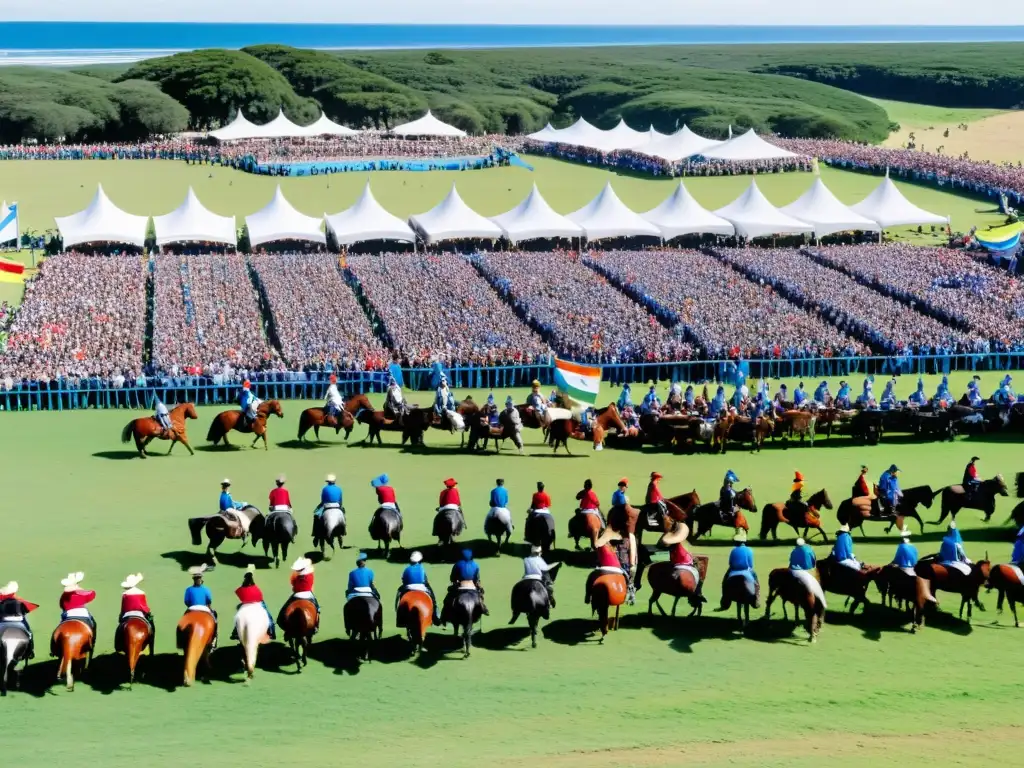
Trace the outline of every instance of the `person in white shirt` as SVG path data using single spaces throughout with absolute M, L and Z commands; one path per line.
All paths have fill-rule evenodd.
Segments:
M 344 402 L 337 386 L 337 377 L 332 373 L 329 378 L 329 385 L 325 397 L 325 406 L 324 406 L 326 421 L 329 426 L 335 426 L 337 417 L 341 412 L 344 407 Z
M 541 581 L 547 589 L 552 609 L 556 606 L 554 594 L 553 581 L 549 573 L 558 564 L 550 565 L 543 559 L 541 546 L 531 546 L 530 555 L 523 560 L 524 570 L 523 579 L 532 579 Z

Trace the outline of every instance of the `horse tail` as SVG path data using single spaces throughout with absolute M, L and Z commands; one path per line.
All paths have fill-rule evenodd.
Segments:
M 7 696 L 7 685 L 8 667 L 6 643 L 2 642 L 0 638 L 0 695 Z
M 133 420 L 128 423 L 123 429 L 121 433 L 121 442 L 124 444 L 128 443 L 132 440 L 133 436 L 135 421 Z
M 934 499 L 952 486 L 945 486 L 933 492 L 931 498 Z
M 216 443 L 221 439 L 228 430 L 222 423 L 222 415 L 218 415 L 212 420 L 207 436 L 207 441 Z

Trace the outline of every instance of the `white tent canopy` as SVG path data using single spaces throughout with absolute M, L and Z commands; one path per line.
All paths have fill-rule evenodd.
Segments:
M 670 240 L 681 235 L 702 233 L 724 235 L 733 235 L 735 231 L 734 226 L 728 221 L 712 213 L 700 205 L 680 181 L 672 194 L 657 207 L 640 215 L 659 229 L 664 240 Z
M 258 138 L 297 138 L 330 135 L 354 135 L 360 132 L 333 122 L 322 113 L 317 121 L 307 126 L 301 126 L 294 123 L 284 114 L 282 109 L 276 117 L 268 123 L 261 125 L 255 124 L 248 120 L 240 109 L 233 121 L 226 126 L 209 132 L 210 136 L 220 141 L 227 141 Z
M 98 185 L 96 194 L 88 206 L 82 211 L 65 217 L 54 217 L 65 249 L 78 244 L 103 242 L 126 243 L 141 247 L 145 244 L 148 217 L 130 214 L 117 207 L 106 195 L 101 185 Z
M 246 118 L 240 109 L 232 122 L 227 125 L 209 132 L 209 135 L 219 141 L 227 141 L 251 138 L 259 136 L 261 127 L 254 124 Z
M 335 237 L 340 246 L 375 240 L 388 240 L 406 242 L 415 242 L 415 234 L 408 224 L 390 213 L 382 207 L 372 194 L 368 180 L 361 196 L 351 207 L 336 214 L 325 216 L 326 227 Z
M 594 241 L 605 238 L 639 236 L 661 237 L 661 232 L 657 227 L 626 206 L 618 197 L 608 181 L 599 194 L 589 203 L 575 212 L 568 214 L 567 218 L 581 227 L 589 240 Z
M 638 152 L 660 158 L 670 162 L 676 162 L 692 156 L 702 154 L 707 150 L 720 146 L 725 143 L 698 135 L 684 125 L 680 130 L 671 135 L 652 140 L 634 148 Z
M 946 225 L 950 219 L 929 212 L 918 207 L 905 198 L 886 173 L 886 177 L 880 185 L 862 201 L 850 207 L 857 213 L 875 222 L 883 229 L 899 226 L 918 225 Z
M 836 232 L 853 231 L 878 231 L 879 227 L 876 222 L 859 214 L 838 200 L 819 177 L 805 193 L 793 203 L 780 209 L 783 213 L 813 225 L 815 236 L 819 238 Z
M 462 137 L 467 135 L 465 131 L 441 121 L 428 110 L 424 116 L 416 120 L 393 127 L 389 133 L 402 136 L 428 136 L 451 137 Z
M 525 240 L 544 238 L 569 238 L 582 236 L 582 229 L 567 218 L 559 214 L 552 209 L 534 184 L 528 196 L 514 208 L 507 212 L 490 219 L 501 228 L 510 242 L 515 243 Z
M 234 217 L 218 215 L 205 208 L 195 195 L 190 186 L 185 198 L 179 207 L 167 214 L 154 217 L 154 225 L 157 246 L 175 242 L 201 242 L 222 243 L 234 246 L 237 242 L 237 236 Z
M 622 117 L 619 122 L 615 127 L 608 131 L 604 132 L 605 135 L 603 140 L 606 146 L 612 149 L 629 149 L 637 146 L 649 140 L 650 137 L 648 133 L 635 130 L 628 125 Z
M 729 161 L 750 161 L 798 157 L 795 153 L 789 151 L 773 145 L 756 135 L 752 128 L 745 133 L 715 147 L 709 148 L 701 152 L 704 157 L 711 159 Z
M 605 132 L 591 124 L 581 117 L 572 125 L 564 129 L 556 130 L 557 134 L 553 141 L 563 144 L 595 148 L 603 148 L 605 139 Z
M 558 137 L 561 131 L 559 129 L 555 129 L 550 123 L 547 123 L 544 128 L 539 131 L 529 134 L 528 134 L 526 138 L 537 141 L 549 143 L 559 141 Z
M 361 132 L 334 122 L 323 113 L 320 116 L 312 125 L 300 127 L 303 136 L 350 136 L 357 135 Z
M 251 246 L 256 246 L 267 242 L 287 240 L 315 242 L 325 245 L 326 241 L 324 233 L 320 231 L 321 219 L 305 215 L 297 210 L 287 201 L 278 185 L 270 202 L 262 209 L 246 217 L 246 222 Z
M 276 117 L 268 123 L 261 126 L 257 126 L 260 136 L 264 138 L 282 138 L 295 137 L 304 135 L 304 129 L 293 122 L 284 114 L 282 108 Z
M 754 238 L 770 235 L 811 233 L 814 229 L 811 225 L 787 215 L 771 204 L 763 195 L 754 180 L 744 193 L 730 204 L 714 212 L 718 216 L 727 220 L 735 226 L 736 234 L 743 237 Z
M 410 217 L 409 224 L 420 233 L 426 243 L 460 239 L 496 239 L 502 237 L 502 231 L 496 224 L 469 208 L 458 194 L 455 183 L 446 198 L 429 211 Z

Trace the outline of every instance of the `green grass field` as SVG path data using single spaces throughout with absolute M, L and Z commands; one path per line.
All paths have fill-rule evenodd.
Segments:
M 995 109 L 942 107 L 932 105 L 920 104 L 865 97 L 884 108 L 891 120 L 901 125 L 903 129 L 926 128 L 931 126 L 974 122 L 997 115 L 1003 114 L 1006 110 Z
M 339 442 L 301 450 L 292 443 L 302 403 L 286 402 L 284 420 L 272 422 L 271 450 L 206 450 L 138 461 L 117 439 L 133 411 L 0 414 L 5 524 L 0 582 L 17 578 L 23 596 L 44 606 L 32 616 L 39 653 L 25 680 L 27 690 L 0 702 L 5 728 L 20 736 L 4 750 L 12 765 L 53 765 L 76 759 L 105 766 L 179 764 L 212 754 L 223 767 L 356 760 L 365 765 L 499 765 L 536 761 L 552 766 L 701 765 L 863 765 L 865 758 L 912 764 L 1011 760 L 1018 747 L 1019 655 L 1024 633 L 996 614 L 993 596 L 971 626 L 949 615 L 957 601 L 946 596 L 942 614 L 929 616 L 924 633 L 911 637 L 893 613 L 877 607 L 850 619 L 835 596 L 819 643 L 812 645 L 779 616 L 739 637 L 731 614 L 714 614 L 731 534 L 723 529 L 693 549 L 711 556 L 704 618 L 646 619 L 646 591 L 602 647 L 588 637 L 593 624 L 582 602 L 587 558 L 570 556 L 557 585 L 558 606 L 536 651 L 523 642 L 526 626 L 509 627 L 508 593 L 521 571 L 519 556 L 492 557 L 480 543 L 488 493 L 496 477 L 505 477 L 517 521 L 516 554 L 521 555 L 521 515 L 537 479 L 547 482 L 562 537 L 575 493 L 589 476 L 606 505 L 618 476 L 629 476 L 633 501 L 642 497 L 648 472 L 659 470 L 670 494 L 696 490 L 711 500 L 727 467 L 754 489 L 759 506 L 786 498 L 794 469 L 804 472 L 810 491 L 826 486 L 837 504 L 865 462 L 875 477 L 891 462 L 900 463 L 904 487 L 955 483 L 971 454 L 981 455 L 983 474 L 1012 476 L 1024 463 L 1019 439 L 995 438 L 920 445 L 894 437 L 875 448 L 856 447 L 840 436 L 816 447 L 684 457 L 649 452 L 595 451 L 575 442 L 572 457 L 552 458 L 536 432 L 527 433 L 527 456 L 465 455 L 455 439 L 434 430 L 425 453 L 403 452 L 392 435 L 380 449 Z M 220 478 L 231 477 L 236 497 L 263 505 L 274 476 L 285 471 L 300 521 L 299 552 L 309 545 L 310 515 L 326 472 L 338 473 L 349 512 L 350 547 L 317 568 L 317 593 L 325 613 L 310 665 L 296 676 L 281 646 L 263 647 L 255 681 L 245 687 L 225 628 L 212 684 L 175 690 L 181 662 L 173 647 L 173 628 L 198 550 L 190 546 L 185 518 L 213 511 Z M 359 664 L 341 638 L 343 589 L 374 507 L 369 478 L 388 471 L 406 515 L 405 546 L 425 549 L 434 584 L 442 583 L 449 568 L 430 544 L 430 522 L 443 477 L 459 479 L 473 545 L 478 551 L 492 616 L 485 620 L 472 658 L 462 661 L 451 638 L 433 630 L 425 655 L 411 659 L 393 624 L 393 604 L 385 599 L 387 635 L 371 664 Z M 56 666 L 46 658 L 47 637 L 56 622 L 61 577 L 79 568 L 98 592 L 99 649 L 92 671 L 70 695 L 60 686 L 45 690 Z M 140 570 L 158 623 L 157 656 L 134 691 L 118 685 L 122 662 L 110 653 L 122 578 Z M 267 569 L 265 560 L 229 541 L 208 581 L 226 628 L 245 564 L 253 561 L 273 612 L 287 596 L 287 569 Z M 1016 500 L 1000 498 L 995 519 L 985 526 L 975 511 L 960 516 L 969 555 L 1006 561 L 1011 530 L 1003 524 Z M 876 526 L 855 543 L 866 562 L 888 562 L 898 542 Z M 793 535 L 777 546 L 754 545 L 760 577 L 786 561 Z M 404 557 L 372 563 L 383 594 L 394 594 Z M 198 448 L 215 409 L 205 408 L 189 427 Z M 936 550 L 940 535 L 935 528 L 914 538 L 923 554 Z M 967 377 L 954 375 L 952 389 L 962 392 Z M 899 382 L 904 395 L 914 387 L 910 378 Z M 997 377 L 990 373 L 982 385 L 992 390 Z

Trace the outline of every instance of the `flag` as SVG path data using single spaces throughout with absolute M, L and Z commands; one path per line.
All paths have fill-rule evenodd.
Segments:
M 565 360 L 555 359 L 555 384 L 560 394 L 571 402 L 587 405 L 595 405 L 597 400 L 602 371 L 601 367 L 584 365 Z
M 18 242 L 20 238 L 20 233 L 18 223 L 18 207 L 16 203 L 8 205 L 5 201 L 0 209 L 0 243 L 15 242 L 15 247 L 18 247 Z

